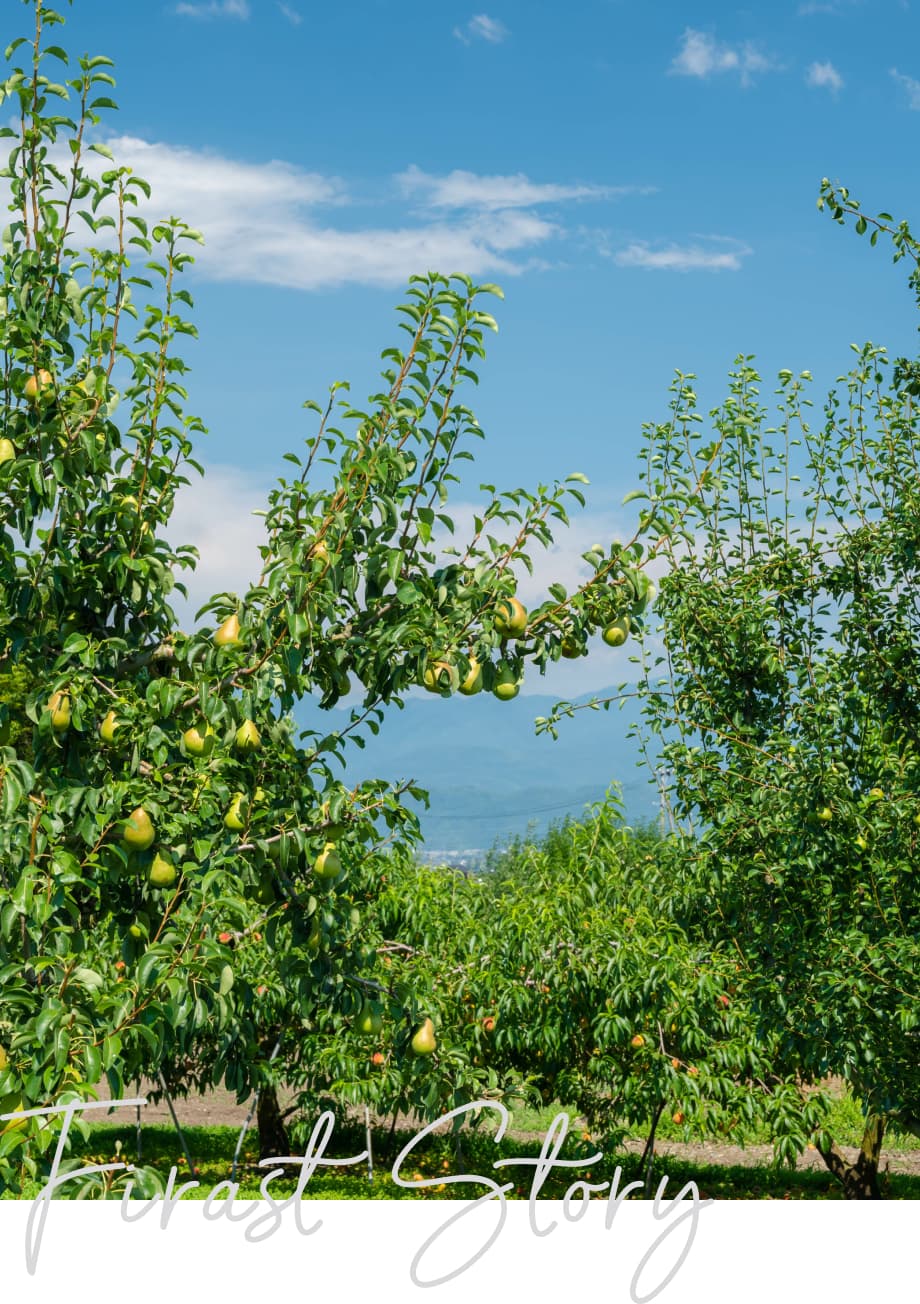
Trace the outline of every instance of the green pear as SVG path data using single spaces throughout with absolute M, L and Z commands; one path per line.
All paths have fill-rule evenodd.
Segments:
M 562 640 L 560 646 L 560 652 L 562 657 L 569 659 L 576 659 L 582 655 L 583 649 L 578 640 L 573 635 L 567 635 Z
M 338 877 L 342 869 L 341 860 L 336 850 L 335 843 L 331 841 L 326 841 L 323 850 L 316 859 L 313 866 L 315 875 L 321 879 L 333 879 Z
M 99 735 L 103 742 L 110 745 L 115 742 L 115 733 L 120 724 L 117 718 L 114 710 L 109 710 L 102 723 L 99 729 Z
M 0 438 L 0 465 L 16 459 L 16 450 L 12 441 L 8 437 Z
M 149 881 L 151 885 L 160 888 L 168 888 L 173 886 L 177 878 L 177 871 L 169 858 L 158 851 L 150 868 Z
M 149 815 L 143 807 L 137 807 L 129 816 L 125 823 L 122 835 L 123 842 L 131 849 L 137 851 L 147 850 L 153 843 L 155 836 L 155 829 Z
M 423 1024 L 414 1034 L 411 1041 L 411 1048 L 416 1054 L 423 1055 L 431 1054 L 436 1048 L 437 1043 L 432 1018 L 426 1018 Z
M 203 734 L 198 727 L 191 727 L 183 733 L 182 738 L 186 753 L 193 756 L 201 756 L 210 751 L 214 742 L 214 733 L 209 724 Z
M 432 693 L 453 692 L 459 686 L 459 673 L 456 667 L 444 659 L 432 662 L 425 670 L 423 680 L 425 688 Z
M 462 695 L 475 695 L 481 691 L 483 684 L 483 677 L 482 666 L 476 657 L 470 655 L 469 662 L 469 669 L 463 680 L 459 685 L 458 690 Z
M 51 723 L 53 731 L 58 734 L 66 732 L 70 725 L 72 716 L 71 698 L 68 692 L 60 691 L 52 694 L 47 703 L 47 707 L 51 716 Z
M 214 634 L 213 641 L 219 647 L 227 647 L 238 648 L 244 646 L 240 636 L 240 622 L 238 616 L 235 612 L 225 620 Z
M 246 798 L 244 792 L 236 792 L 233 797 L 230 805 L 224 817 L 224 827 L 235 832 L 241 832 L 246 826 L 246 818 L 242 807 Z
M 604 629 L 602 636 L 604 643 L 612 647 L 619 647 L 626 642 L 630 629 L 630 621 L 628 616 L 622 616 Z
M 128 932 L 131 938 L 135 940 L 141 940 L 144 936 L 144 929 L 137 923 L 133 923 L 128 927 Z
M 517 638 L 522 636 L 526 632 L 528 617 L 526 609 L 516 597 L 507 597 L 500 600 L 496 605 L 496 612 L 494 620 L 494 627 L 502 638 L 512 637 Z
M 8 1054 L 6 1048 L 2 1045 L 0 1045 L 0 1073 L 6 1070 L 8 1066 Z
M 519 694 L 521 680 L 517 679 L 511 668 L 506 665 L 499 669 L 493 691 L 495 696 L 504 701 L 511 700 Z
M 257 726 L 250 720 L 246 720 L 239 728 L 235 736 L 235 748 L 242 753 L 247 754 L 257 750 L 261 744 L 261 738 Z
M 380 1014 L 371 1003 L 365 1003 L 355 1022 L 355 1028 L 360 1034 L 378 1036 L 382 1030 L 383 1022 Z

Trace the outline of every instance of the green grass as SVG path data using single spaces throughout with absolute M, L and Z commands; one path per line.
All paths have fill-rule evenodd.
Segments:
M 657 1156 L 652 1175 L 651 1194 L 665 1174 L 669 1177 L 667 1192 L 673 1196 L 689 1180 L 695 1181 L 702 1197 L 717 1199 L 841 1199 L 841 1189 L 824 1170 L 794 1170 L 765 1166 L 748 1168 L 689 1163 L 669 1156 Z M 461 1134 L 462 1157 L 455 1154 L 453 1137 L 434 1136 L 418 1147 L 402 1170 L 406 1178 L 441 1179 L 460 1172 L 493 1176 L 500 1181 L 514 1180 L 517 1188 L 508 1198 L 529 1197 L 529 1169 L 492 1170 L 495 1158 L 538 1154 L 540 1141 L 506 1140 L 498 1148 L 485 1128 Z M 375 1133 L 375 1180 L 369 1183 L 365 1163 L 346 1169 L 321 1171 L 308 1182 L 306 1199 L 467 1199 L 483 1193 L 482 1185 L 453 1185 L 440 1179 L 438 1187 L 421 1191 L 397 1187 L 389 1173 L 396 1155 L 415 1134 L 411 1131 L 397 1133 L 391 1150 L 387 1150 L 388 1129 Z M 184 1130 L 201 1185 L 183 1198 L 202 1201 L 219 1182 L 228 1180 L 238 1131 L 228 1127 L 191 1127 Z M 87 1142 L 75 1138 L 72 1155 L 87 1163 L 105 1163 L 117 1158 L 136 1161 L 136 1129 L 102 1124 L 93 1127 Z M 141 1163 L 155 1168 L 165 1181 L 173 1164 L 178 1168 L 176 1188 L 190 1177 L 175 1130 L 166 1125 L 150 1125 L 143 1127 Z M 571 1182 L 582 1179 L 598 1184 L 611 1180 L 618 1163 L 623 1167 L 622 1185 L 637 1178 L 638 1156 L 610 1154 L 589 1169 L 552 1174 L 540 1193 L 542 1198 L 560 1199 Z M 259 1198 L 259 1185 L 267 1170 L 258 1169 L 256 1137 L 248 1134 L 241 1156 L 238 1199 Z M 365 1144 L 363 1127 L 338 1123 L 328 1154 L 341 1157 L 361 1153 Z M 884 1195 L 894 1199 L 920 1199 L 920 1176 L 892 1175 L 884 1180 Z M 515 1127 L 525 1122 L 540 1132 L 558 1111 L 551 1107 L 515 1116 Z M 562 1154 L 568 1158 L 586 1157 L 597 1149 L 576 1132 L 567 1139 Z M 275 1200 L 294 1193 L 297 1175 L 290 1178 L 273 1182 L 270 1189 Z M 18 1198 L 33 1198 L 41 1187 L 27 1182 Z M 123 1188 L 117 1181 L 108 1198 L 121 1198 Z

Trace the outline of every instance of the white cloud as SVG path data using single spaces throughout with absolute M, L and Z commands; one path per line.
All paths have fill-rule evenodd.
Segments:
M 428 174 L 412 164 L 407 170 L 396 178 L 405 195 L 419 195 L 427 205 L 433 208 L 474 208 L 497 210 L 584 199 L 603 199 L 630 193 L 651 193 L 653 187 L 610 187 L 591 185 L 565 185 L 533 182 L 525 174 L 483 176 L 462 170 L 455 170 L 444 176 Z
M 716 73 L 737 72 L 743 85 L 748 85 L 753 74 L 772 70 L 776 66 L 771 59 L 761 53 L 750 43 L 734 46 L 716 41 L 712 36 L 688 27 L 683 34 L 681 49 L 672 61 L 669 71 L 674 74 L 706 79 Z
M 364 226 L 351 215 L 355 210 L 342 180 L 305 171 L 283 162 L 251 163 L 200 150 L 125 136 L 107 140 L 120 165 L 127 165 L 152 185 L 152 201 L 141 209 L 150 220 L 172 212 L 204 233 L 205 246 L 194 250 L 196 273 L 213 280 L 259 283 L 312 291 L 351 283 L 394 288 L 412 274 L 429 270 L 460 271 L 475 277 L 489 274 L 514 275 L 540 264 L 537 257 L 547 243 L 567 234 L 557 222 L 519 205 L 608 193 L 602 187 L 535 185 L 523 177 L 497 178 L 457 172 L 438 179 L 412 169 L 391 183 L 390 195 L 406 194 L 407 180 L 426 196 L 427 213 L 411 216 L 399 211 L 391 222 Z M 348 205 L 348 221 L 333 222 L 327 214 Z M 97 157 L 93 165 L 98 172 L 110 165 Z
M 680 245 L 674 243 L 658 248 L 653 248 L 645 241 L 637 240 L 615 254 L 614 259 L 619 266 L 658 270 L 687 271 L 700 270 L 719 271 L 723 270 L 738 271 L 742 266 L 742 259 L 753 252 L 749 247 L 739 242 L 718 237 L 708 237 L 710 246 L 714 243 L 730 247 L 719 249 L 698 243 Z
M 248 0 L 202 0 L 202 2 L 189 2 L 184 0 L 176 5 L 174 11 L 177 15 L 203 19 L 216 18 L 236 18 L 246 21 L 250 16 L 250 8 Z
M 167 534 L 174 545 L 191 544 L 199 549 L 200 560 L 195 573 L 177 571 L 177 578 L 186 584 L 189 591 L 188 602 L 175 594 L 173 605 L 181 628 L 188 630 L 194 627 L 195 612 L 215 593 L 227 591 L 242 595 L 259 577 L 261 566 L 260 546 L 266 539 L 264 519 L 252 513 L 266 508 L 269 484 L 236 467 L 228 465 L 206 466 L 204 479 L 190 476 L 191 483 L 178 491 Z
M 813 62 L 807 71 L 806 80 L 808 86 L 816 88 L 826 88 L 836 93 L 843 87 L 844 82 L 842 77 L 831 62 Z
M 279 3 L 278 7 L 283 16 L 294 26 L 298 26 L 302 24 L 303 18 L 301 14 L 286 3 Z
M 474 16 L 463 26 L 458 26 L 453 29 L 453 35 L 468 46 L 473 40 L 483 40 L 491 44 L 498 44 L 504 41 L 510 34 L 507 28 L 499 21 L 484 14 L 479 14 Z
M 890 75 L 900 83 L 901 83 L 907 93 L 909 108 L 913 110 L 920 110 L 920 81 L 899 72 L 893 68 Z

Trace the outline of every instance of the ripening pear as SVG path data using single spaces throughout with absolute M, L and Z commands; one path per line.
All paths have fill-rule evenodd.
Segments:
M 235 748 L 242 753 L 249 753 L 258 749 L 261 744 L 261 737 L 255 724 L 250 720 L 246 720 L 239 728 L 235 736 Z
M 56 734 L 64 733 L 70 727 L 72 712 L 70 696 L 68 692 L 59 691 L 52 694 L 47 703 L 47 708 L 50 712 L 52 729 Z
M 604 643 L 612 647 L 618 647 L 625 643 L 630 631 L 630 622 L 629 617 L 624 615 L 607 626 L 604 630 L 602 636 Z
M 5 437 L 0 439 L 0 464 L 14 460 L 16 456 L 16 450 L 12 441 Z
M 45 394 L 54 381 L 51 375 L 46 369 L 40 369 L 37 374 L 29 376 L 25 384 L 24 391 L 25 396 L 30 402 L 34 402 Z
M 123 842 L 132 850 L 141 851 L 147 850 L 153 843 L 155 836 L 155 829 L 149 815 L 143 807 L 137 807 L 129 816 L 125 824 L 122 835 Z
M 521 681 L 517 679 L 510 667 L 504 666 L 499 670 L 493 691 L 495 696 L 504 701 L 510 700 L 518 695 Z
M 324 540 L 318 539 L 310 549 L 309 555 L 312 560 L 317 560 L 324 564 L 328 563 L 330 559 L 330 555 L 329 550 Z
M 341 873 L 342 865 L 334 842 L 328 841 L 314 863 L 314 874 L 321 879 L 334 879 Z
M 8 1066 L 8 1054 L 4 1046 L 0 1045 L 0 1072 L 5 1071 Z
M 233 797 L 230 805 L 224 817 L 224 826 L 229 830 L 237 832 L 242 831 L 245 827 L 246 820 L 242 807 L 245 797 L 244 792 L 237 792 Z
M 446 660 L 438 660 L 429 664 L 424 673 L 424 686 L 429 692 L 440 693 L 444 691 L 452 692 L 459 686 L 459 673 L 456 667 Z
M 233 613 L 221 625 L 213 636 L 214 643 L 219 647 L 227 647 L 238 648 L 244 646 L 240 637 L 240 622 L 237 614 Z
M 357 1017 L 355 1025 L 356 1029 L 360 1034 L 378 1036 L 382 1030 L 382 1018 L 380 1014 L 371 1003 L 366 1003 Z
M 430 1017 L 425 1019 L 424 1023 L 415 1033 L 412 1038 L 411 1047 L 416 1054 L 422 1055 L 431 1054 L 436 1048 L 437 1043 L 433 1023 Z
M 496 613 L 493 626 L 502 638 L 522 636 L 526 630 L 528 617 L 526 609 L 516 597 L 503 597 L 496 605 Z
M 211 750 L 214 740 L 213 729 L 208 725 L 203 734 L 198 727 L 191 727 L 183 733 L 182 738 L 186 753 L 193 756 L 202 756 Z
M 99 735 L 103 742 L 112 745 L 115 741 L 115 733 L 120 724 L 117 718 L 114 710 L 110 710 L 105 717 L 99 729 Z
M 176 881 L 177 873 L 175 867 L 168 857 L 158 852 L 155 856 L 150 870 L 149 881 L 152 886 L 163 888 L 172 887 Z
M 581 645 L 577 639 L 571 635 L 567 635 L 562 640 L 560 646 L 560 652 L 562 656 L 567 659 L 575 659 L 581 656 L 583 650 Z
M 458 691 L 463 695 L 474 695 L 481 691 L 483 683 L 482 667 L 476 657 L 470 655 L 469 662 L 469 669 L 463 681 L 459 684 Z

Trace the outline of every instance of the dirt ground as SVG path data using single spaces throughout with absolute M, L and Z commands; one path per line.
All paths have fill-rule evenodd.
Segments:
M 671 1155 L 689 1163 L 752 1167 L 769 1164 L 772 1160 L 772 1147 L 768 1145 L 735 1146 L 712 1142 L 690 1143 L 662 1140 L 655 1145 L 658 1155 Z M 216 1090 L 203 1095 L 173 1101 L 180 1127 L 227 1126 L 243 1128 L 249 1110 L 249 1103 L 238 1104 L 234 1095 L 224 1090 Z M 920 1151 L 883 1151 L 882 1172 L 920 1175 Z M 168 1105 L 163 1101 L 155 1105 L 149 1104 L 142 1109 L 142 1122 L 149 1124 L 172 1124 Z M 797 1168 L 801 1170 L 812 1168 L 826 1171 L 823 1162 L 815 1149 L 808 1148 L 798 1159 Z M 121 1109 L 117 1115 L 102 1115 L 107 1121 L 134 1122 L 134 1110 Z M 638 1139 L 626 1142 L 626 1148 L 633 1153 L 641 1153 L 645 1140 Z M 858 1152 L 851 1148 L 840 1147 L 851 1161 Z M 508 1136 L 523 1137 L 531 1135 L 510 1130 Z M 279 1098 L 282 1108 L 287 1104 L 285 1096 L 281 1091 Z M 140 1094 L 152 1088 L 152 1084 L 142 1084 Z M 415 1126 L 408 1118 L 405 1122 L 407 1127 Z M 105 1091 L 100 1091 L 100 1099 L 106 1098 Z

